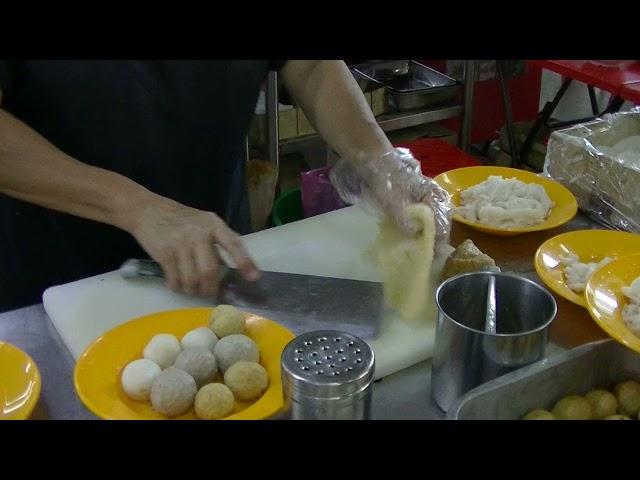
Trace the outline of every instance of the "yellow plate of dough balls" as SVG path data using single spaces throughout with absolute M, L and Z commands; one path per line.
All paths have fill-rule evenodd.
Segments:
M 586 287 L 585 294 L 588 310 L 593 318 L 610 336 L 630 349 L 640 353 L 640 298 L 638 285 L 639 281 L 631 288 L 632 283 L 640 277 L 640 253 L 619 258 L 602 267 L 591 276 Z M 634 325 L 636 326 L 637 334 L 632 330 Z M 625 322 L 625 312 L 627 317 Z
M 239 312 L 232 307 L 220 306 L 215 308 L 194 308 L 160 312 L 132 320 L 117 327 L 95 340 L 80 357 L 74 371 L 75 388 L 79 397 L 86 407 L 101 419 L 140 420 L 218 418 L 239 420 L 266 419 L 280 411 L 283 402 L 280 369 L 281 353 L 294 335 L 284 327 L 263 317 Z M 260 386 L 249 393 L 255 399 L 248 401 L 238 398 L 247 395 L 245 383 L 256 371 L 264 377 Z M 229 310 L 244 321 L 240 327 L 229 321 Z M 242 357 L 246 350 L 246 343 L 254 356 L 250 358 Z M 238 335 L 238 329 L 243 330 L 243 335 Z M 196 407 L 201 409 L 196 417 Z
M 502 236 L 509 236 L 555 228 L 568 222 L 576 215 L 578 207 L 576 198 L 567 188 L 557 182 L 528 171 L 505 167 L 487 166 L 457 168 L 439 175 L 433 180 L 449 193 L 456 208 L 453 219 L 482 232 Z M 531 191 L 533 187 L 525 187 L 521 183 L 542 186 L 546 195 L 544 202 L 537 202 L 540 191 Z M 479 215 L 491 220 L 496 225 L 483 223 L 476 219 L 465 218 L 462 213 L 469 217 Z M 461 192 L 467 191 L 470 204 L 461 209 Z M 537 207 L 522 208 L 523 204 L 531 204 L 535 199 Z M 537 212 L 541 208 L 545 213 Z M 503 177 L 498 179 L 489 177 Z M 481 214 L 472 212 L 485 212 Z

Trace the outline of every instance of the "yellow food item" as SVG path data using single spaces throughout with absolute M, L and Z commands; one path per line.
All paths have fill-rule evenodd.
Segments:
M 595 389 L 589 392 L 583 397 L 576 395 L 569 395 L 557 401 L 551 412 L 543 409 L 535 409 L 524 415 L 523 420 L 551 420 L 555 419 L 564 420 L 631 420 L 635 418 L 640 419 L 640 382 L 634 381 L 626 381 L 617 384 L 613 389 L 613 393 L 603 389 Z
M 593 414 L 590 402 L 584 398 L 577 395 L 570 395 L 563 398 L 556 403 L 551 412 L 560 420 L 590 420 L 593 418 Z
M 616 397 L 610 392 L 600 389 L 590 391 L 590 392 L 585 395 L 586 400 L 591 404 L 593 415 L 593 419 L 598 420 L 614 415 L 617 412 L 618 404 Z
M 615 414 L 613 415 L 611 415 L 604 418 L 604 420 L 630 420 L 632 419 L 625 415 Z
M 398 310 L 406 320 L 417 320 L 425 318 L 434 307 L 433 291 L 434 287 L 431 277 L 431 269 L 434 257 L 435 237 L 435 224 L 433 211 L 425 204 L 413 204 L 406 207 L 405 212 L 408 217 L 419 226 L 417 236 L 409 238 L 399 229 L 392 218 L 387 218 L 381 223 L 378 237 L 372 248 L 372 252 L 380 270 L 383 280 L 385 298 L 389 305 Z
M 472 240 L 467 239 L 458 246 L 454 252 L 450 255 L 445 264 L 441 277 L 441 282 L 447 279 L 460 274 L 486 270 L 498 270 L 495 261 L 489 256 L 484 253 L 474 244 Z
M 633 381 L 628 381 L 617 384 L 614 388 L 614 393 L 618 401 L 618 413 L 632 417 L 636 417 L 640 411 L 640 383 Z
M 209 327 L 215 334 L 220 339 L 226 336 L 234 334 L 243 334 L 246 326 L 246 322 L 243 313 L 238 310 L 234 307 L 229 305 L 219 305 L 213 309 L 211 320 Z
M 546 410 L 541 409 L 537 409 L 530 412 L 522 418 L 525 420 L 557 420 L 557 418 L 550 412 Z
M 268 379 L 266 370 L 259 364 L 254 362 L 240 361 L 233 364 L 224 374 L 224 382 L 229 388 L 237 399 L 243 401 L 249 401 L 254 400 L 261 396 L 268 387 Z
M 231 391 L 226 385 L 219 383 L 211 383 L 202 387 L 195 396 L 195 412 L 197 417 L 204 420 L 214 420 L 224 418 L 231 414 L 234 406 L 234 397 Z

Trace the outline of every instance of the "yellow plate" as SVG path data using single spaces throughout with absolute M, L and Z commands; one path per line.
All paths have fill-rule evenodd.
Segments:
M 613 338 L 636 352 L 640 353 L 640 337 L 633 334 L 631 330 L 626 327 L 622 319 L 621 312 L 628 300 L 621 292 L 622 287 L 629 286 L 634 279 L 640 276 L 640 253 L 620 258 L 601 268 L 592 275 L 587 285 L 585 293 L 588 310 L 596 322 Z
M 504 229 L 472 222 L 457 214 L 453 216 L 455 220 L 483 232 L 503 236 L 509 236 L 555 228 L 571 220 L 577 212 L 577 201 L 573 194 L 565 187 L 559 183 L 527 171 L 505 167 L 485 166 L 478 166 L 455 169 L 438 175 L 434 180 L 452 196 L 453 203 L 458 207 L 460 199 L 459 195 L 461 191 L 483 182 L 490 176 L 501 176 L 505 178 L 515 178 L 526 183 L 536 183 L 542 185 L 545 189 L 547 194 L 555 204 L 546 220 L 541 224 L 529 227 Z
M 87 348 L 77 362 L 74 374 L 75 388 L 82 402 L 97 416 L 106 419 L 166 419 L 167 417 L 154 411 L 150 403 L 130 400 L 121 389 L 120 376 L 123 369 L 129 362 L 142 357 L 143 349 L 156 333 L 170 333 L 180 338 L 192 329 L 208 325 L 213 308 L 191 308 L 157 313 L 134 319 L 113 329 L 96 340 Z M 280 372 L 281 353 L 294 335 L 288 330 L 273 321 L 246 313 L 247 325 L 246 335 L 256 342 L 260 351 L 260 363 L 266 368 L 269 378 L 268 390 L 255 402 L 236 402 L 232 414 L 226 419 L 265 419 L 276 413 L 282 406 L 282 390 Z M 192 410 L 176 419 L 197 419 Z
M 30 356 L 13 345 L 0 341 L 0 420 L 21 420 L 29 418 L 39 398 L 41 390 L 41 377 L 36 364 Z
M 572 291 L 566 284 L 562 267 L 559 262 L 560 258 L 572 253 L 578 256 L 581 262 L 599 262 L 607 256 L 617 258 L 631 254 L 640 253 L 640 235 L 623 232 L 607 230 L 580 230 L 566 233 L 550 238 L 539 247 L 536 253 L 534 261 L 536 272 L 547 286 L 559 295 L 568 300 L 583 307 L 587 306 L 584 294 L 578 294 Z

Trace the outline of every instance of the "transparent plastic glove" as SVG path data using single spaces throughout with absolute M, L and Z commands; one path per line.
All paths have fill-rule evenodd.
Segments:
M 380 157 L 372 159 L 363 156 L 353 161 L 342 159 L 333 167 L 330 176 L 332 183 L 343 200 L 350 204 L 358 204 L 370 212 L 381 217 L 386 216 L 393 218 L 404 233 L 409 236 L 414 236 L 419 228 L 404 213 L 407 206 L 414 203 L 424 203 L 430 206 L 434 213 L 436 228 L 436 242 L 448 241 L 450 230 L 453 205 L 449 194 L 430 178 L 422 175 L 419 163 L 406 148 L 396 148 Z

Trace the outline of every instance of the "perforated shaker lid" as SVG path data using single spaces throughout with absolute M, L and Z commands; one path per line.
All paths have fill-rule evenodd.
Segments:
M 330 330 L 322 330 L 302 334 L 291 341 L 284 349 L 281 360 L 283 388 L 295 398 L 301 396 L 327 399 L 344 397 L 364 390 L 373 381 L 375 366 L 374 354 L 368 344 L 356 336 L 342 332 Z

